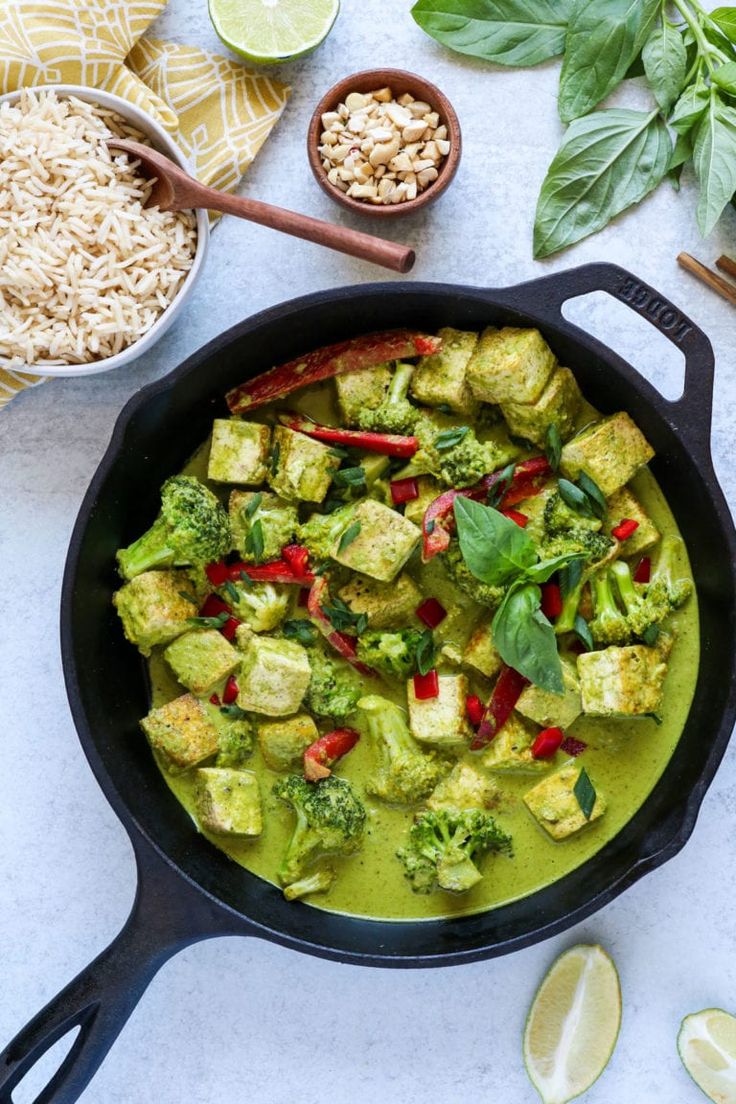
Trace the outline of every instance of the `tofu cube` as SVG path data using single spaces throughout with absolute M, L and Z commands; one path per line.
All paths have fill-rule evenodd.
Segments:
M 528 685 L 522 693 L 515 707 L 519 713 L 545 728 L 552 726 L 560 727 L 564 730 L 570 727 L 580 715 L 582 710 L 580 687 L 576 671 L 570 663 L 563 660 L 561 665 L 564 689 L 564 693 L 560 695 L 552 693 L 532 684 Z
M 511 402 L 502 404 L 501 410 L 510 431 L 514 436 L 524 438 L 542 447 L 545 445 L 549 428 L 553 424 L 557 426 L 562 440 L 567 440 L 572 433 L 582 401 L 582 395 L 573 374 L 568 368 L 556 367 L 538 399 L 532 403 Z
M 528 809 L 543 829 L 555 840 L 561 840 L 573 834 L 602 816 L 606 809 L 606 801 L 603 795 L 596 792 L 595 802 L 589 818 L 585 817 L 575 793 L 575 786 L 583 768 L 572 760 L 549 776 L 541 781 L 525 794 L 523 799 Z
M 611 496 L 628 482 L 636 472 L 654 456 L 654 451 L 627 412 L 619 412 L 594 424 L 565 444 L 562 449 L 560 469 L 565 477 L 575 481 L 583 471 L 594 480 L 606 497 Z
M 489 619 L 474 630 L 463 652 L 462 661 L 464 665 L 472 667 L 487 678 L 493 678 L 501 669 L 503 662 L 493 643 L 491 623 Z
M 446 327 L 439 330 L 438 335 L 443 341 L 439 352 L 421 358 L 412 376 L 410 388 L 412 395 L 418 402 L 432 406 L 446 405 L 453 412 L 475 417 L 479 409 L 479 403 L 472 393 L 466 377 L 467 366 L 478 342 L 478 334 Z
M 577 663 L 583 712 L 595 716 L 636 716 L 657 712 L 661 705 L 667 665 L 662 649 L 638 645 L 611 647 L 579 655 Z
M 271 431 L 269 427 L 235 418 L 214 420 L 207 474 L 209 479 L 216 482 L 257 485 L 266 479 L 270 447 Z
M 335 384 L 338 406 L 344 423 L 349 426 L 358 425 L 361 411 L 376 409 L 386 397 L 392 376 L 391 366 L 387 363 L 376 366 L 343 373 L 335 377 Z
M 271 493 L 233 490 L 229 498 L 229 514 L 233 546 L 238 553 L 249 561 L 253 561 L 256 557 L 247 549 L 248 537 L 255 522 L 259 520 L 263 541 L 263 552 L 261 558 L 265 561 L 280 558 L 283 546 L 293 541 L 298 525 L 298 512 L 296 506 Z M 257 505 L 252 506 L 257 497 Z
M 612 527 L 616 527 L 622 519 L 630 519 L 639 522 L 638 528 L 622 545 L 622 554 L 627 557 L 640 555 L 654 546 L 660 539 L 661 534 L 636 497 L 627 487 L 623 487 L 612 495 L 608 500 L 608 517 L 604 532 L 610 535 Z
M 355 614 L 366 614 L 369 628 L 374 629 L 389 629 L 403 627 L 413 621 L 416 609 L 421 604 L 423 597 L 419 587 L 407 573 L 403 572 L 390 583 L 381 582 L 364 576 L 354 575 L 348 583 L 339 590 L 339 596 Z
M 257 776 L 253 771 L 228 768 L 208 767 L 196 769 L 195 777 L 195 807 L 198 820 L 203 830 L 213 834 L 240 837 L 256 837 L 261 834 L 263 826 L 261 800 Z
M 240 661 L 240 656 L 236 650 L 217 629 L 191 631 L 179 637 L 165 649 L 164 657 L 180 683 L 197 696 L 207 696 L 236 670 Z
M 535 759 L 532 755 L 531 748 L 538 732 L 537 728 L 524 718 L 514 712 L 509 718 L 482 754 L 480 760 L 483 767 L 488 770 L 500 773 L 539 773 L 549 768 L 549 760 Z
M 329 446 L 282 426 L 275 426 L 273 434 L 272 461 L 273 468 L 268 477 L 269 483 L 275 492 L 290 501 L 304 501 L 318 503 L 324 499 L 340 461 L 332 452 Z
M 485 774 L 473 764 L 458 762 L 453 767 L 449 774 L 439 782 L 426 801 L 427 807 L 431 809 L 452 808 L 465 809 L 469 808 L 490 809 L 499 802 L 499 788 L 496 782 Z
M 302 760 L 303 752 L 320 736 L 313 718 L 305 712 L 281 721 L 264 722 L 258 726 L 257 737 L 262 756 L 267 766 L 273 771 L 287 771 L 300 764 Z
M 398 574 L 417 546 L 421 538 L 421 529 L 384 504 L 371 499 L 365 499 L 359 503 L 353 515 L 352 522 L 341 538 L 333 554 L 336 561 L 346 567 L 380 581 L 389 582 Z M 360 527 L 348 545 L 340 548 L 345 536 L 357 523 Z
M 151 711 L 141 721 L 141 726 L 153 749 L 161 758 L 167 770 L 173 773 L 178 773 L 198 765 L 217 754 L 219 745 L 217 728 L 207 717 L 204 706 L 192 694 L 185 694 Z
M 431 699 L 419 700 L 415 696 L 413 679 L 408 681 L 407 689 L 410 731 L 418 742 L 440 748 L 451 748 L 467 745 L 474 734 L 466 715 L 466 701 L 468 686 L 466 676 L 460 675 L 439 675 L 439 695 Z
M 445 489 L 433 476 L 425 475 L 416 478 L 419 495 L 416 499 L 411 500 L 406 503 L 404 509 L 404 517 L 421 527 L 424 515 L 427 508 Z
M 187 573 L 183 571 L 162 571 L 146 571 L 126 583 L 113 595 L 113 603 L 121 620 L 125 637 L 139 649 L 144 656 L 150 655 L 153 647 L 167 643 L 191 628 L 189 619 L 198 613 L 197 603 L 185 598 L 184 594 L 193 589 Z
M 491 403 L 534 403 L 539 399 L 556 365 L 555 356 L 537 329 L 506 327 L 499 330 L 489 326 L 483 332 L 467 367 L 468 382 L 476 399 Z
M 239 691 L 237 703 L 242 709 L 269 716 L 285 716 L 297 712 L 309 684 L 311 671 L 306 649 L 294 641 L 253 635 L 246 643 L 239 678 Z

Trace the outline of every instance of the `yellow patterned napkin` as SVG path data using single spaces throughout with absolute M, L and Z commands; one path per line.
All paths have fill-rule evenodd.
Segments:
M 125 98 L 152 114 L 173 136 L 191 162 L 202 182 L 232 191 L 282 113 L 291 89 L 265 75 L 254 74 L 231 60 L 191 47 L 140 37 L 165 6 L 167 0 L 0 0 L 0 94 L 25 86 L 77 84 L 101 88 Z M 43 382 L 45 377 L 0 368 L 0 409 L 24 388 Z

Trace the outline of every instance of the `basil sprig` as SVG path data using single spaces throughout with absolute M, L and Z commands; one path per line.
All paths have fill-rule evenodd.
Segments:
M 534 252 L 537 257 L 547 256 L 601 229 L 620 213 L 639 202 L 668 175 L 676 187 L 682 167 L 691 160 L 699 184 L 698 223 L 704 237 L 709 234 L 736 192 L 736 7 L 721 7 L 709 12 L 696 0 L 607 0 L 418 0 L 411 13 L 425 32 L 452 49 L 502 65 L 531 66 L 563 53 L 558 102 L 560 118 L 570 124 L 541 188 L 534 226 Z M 594 110 L 626 78 L 644 76 L 652 95 L 652 109 L 639 111 L 616 107 Z
M 543 561 L 539 560 L 536 547 L 528 533 L 498 511 L 468 498 L 457 496 L 454 507 L 461 553 L 470 572 L 481 581 L 493 586 L 504 586 L 508 588 L 492 622 L 494 644 L 505 663 L 517 670 L 533 683 L 553 693 L 561 694 L 565 691 L 554 629 L 541 610 L 541 583 L 547 582 L 553 574 L 577 561 L 580 555 L 565 554 Z
M 573 790 L 575 796 L 582 813 L 586 820 L 590 820 L 595 805 L 597 794 L 594 786 L 585 768 L 582 768 L 580 773 L 574 785 Z
M 561 477 L 558 482 L 558 490 L 562 499 L 571 509 L 585 517 L 597 517 L 604 521 L 607 515 L 607 505 L 605 497 L 595 481 L 582 471 L 576 483 Z

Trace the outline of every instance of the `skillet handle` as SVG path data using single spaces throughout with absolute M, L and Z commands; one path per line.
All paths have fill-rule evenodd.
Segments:
M 595 291 L 604 291 L 632 309 L 658 330 L 683 353 L 685 360 L 684 392 L 678 400 L 669 402 L 673 421 L 687 438 L 709 455 L 709 448 L 714 386 L 714 358 L 711 343 L 703 331 L 668 299 L 638 277 L 614 264 L 601 262 L 588 264 L 523 284 L 512 290 L 521 293 L 525 300 L 532 300 L 535 309 L 547 314 L 551 322 L 563 321 L 561 309 L 567 300 Z
M 151 980 L 166 961 L 184 947 L 205 938 L 226 934 L 248 934 L 241 922 L 227 920 L 227 914 L 173 873 L 153 850 L 136 848 L 139 880 L 134 906 L 123 928 L 110 945 L 87 966 L 22 1029 L 0 1055 L 0 1104 L 13 1104 L 13 1090 L 48 1049 L 75 1027 L 79 1027 L 78 1036 L 58 1068 L 32 1104 L 72 1104 L 77 1101 L 104 1059 Z

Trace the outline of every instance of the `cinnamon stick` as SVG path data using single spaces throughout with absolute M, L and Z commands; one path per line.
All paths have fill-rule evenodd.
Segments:
M 726 255 L 721 255 L 716 262 L 716 266 L 722 271 L 735 278 L 736 278 L 736 261 Z
M 703 283 L 736 307 L 736 287 L 690 255 L 683 252 L 678 255 L 677 260 L 679 265 L 701 280 Z

